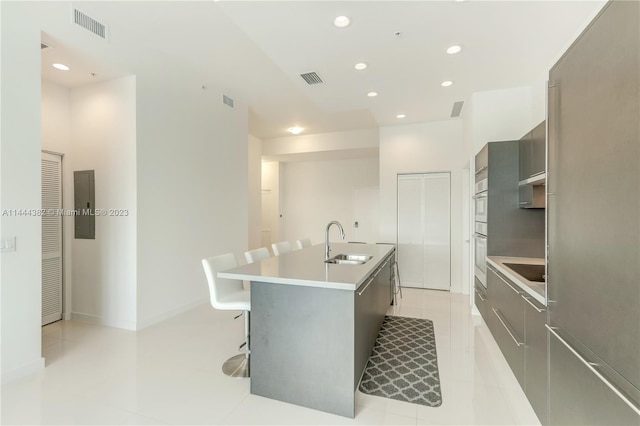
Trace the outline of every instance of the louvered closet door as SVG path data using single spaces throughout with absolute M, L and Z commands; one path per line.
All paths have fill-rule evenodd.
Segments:
M 56 212 L 62 210 L 62 181 L 61 156 L 42 153 L 42 208 L 44 213 L 42 217 L 42 326 L 62 319 L 62 216 Z

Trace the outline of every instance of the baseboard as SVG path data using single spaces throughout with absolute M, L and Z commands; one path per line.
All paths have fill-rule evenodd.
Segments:
M 196 307 L 209 302 L 209 298 L 204 298 L 186 304 L 181 306 L 159 314 L 153 316 L 147 319 L 142 320 L 137 322 L 137 330 L 145 328 L 163 321 L 177 315 L 190 310 Z
M 69 319 L 92 324 L 100 325 L 134 331 L 136 330 L 136 326 L 135 322 L 127 321 L 114 321 L 105 319 L 95 315 L 86 314 L 82 313 L 72 312 Z
M 39 371 L 44 369 L 45 365 L 45 359 L 42 357 L 33 361 L 18 368 L 1 374 L 0 383 L 5 384 L 36 373 Z
M 93 315 L 75 312 L 70 313 L 70 319 L 76 321 L 99 325 L 103 325 L 100 317 Z

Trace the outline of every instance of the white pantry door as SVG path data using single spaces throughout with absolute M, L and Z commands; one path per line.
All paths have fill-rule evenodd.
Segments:
M 62 319 L 62 216 L 60 211 L 62 207 L 62 156 L 42 153 L 42 206 L 43 211 L 42 220 L 42 326 L 61 319 Z
M 451 263 L 450 242 L 450 173 L 400 174 L 397 179 L 398 201 L 398 267 L 401 272 L 402 286 L 443 290 L 450 290 L 451 282 L 450 267 Z

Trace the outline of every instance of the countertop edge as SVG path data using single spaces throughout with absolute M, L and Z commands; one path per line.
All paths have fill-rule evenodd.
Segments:
M 266 274 L 257 274 L 252 271 L 237 271 L 238 267 L 231 270 L 218 272 L 217 276 L 221 278 L 239 280 L 246 280 L 256 282 L 318 288 L 353 291 L 357 291 L 360 286 L 365 283 L 370 276 L 391 256 L 393 256 L 396 249 L 395 245 L 389 244 L 383 252 L 376 255 L 367 263 L 368 268 L 362 274 L 359 278 L 351 281 L 320 281 L 316 279 L 300 278 L 293 276 L 285 277 Z M 351 267 L 346 265 L 337 265 L 340 267 Z M 382 249 L 383 244 L 375 245 Z M 358 243 L 357 247 L 361 247 Z M 264 260 L 269 262 L 269 259 Z M 335 265 L 330 266 L 335 268 Z
M 332 289 L 347 290 L 355 291 L 361 283 L 355 284 L 345 283 L 323 282 L 310 280 L 296 279 L 292 279 L 277 277 L 270 277 L 251 275 L 239 274 L 233 273 L 219 272 L 218 275 L 221 278 L 236 279 L 251 281 L 268 283 L 300 286 Z
M 530 258 L 519 258 L 500 256 L 487 256 L 487 262 L 501 273 L 507 277 L 526 293 L 544 306 L 547 306 L 546 298 L 536 292 L 525 282 L 523 282 L 523 278 L 507 267 L 502 265 L 501 263 L 507 261 L 529 264 L 544 264 L 544 259 Z

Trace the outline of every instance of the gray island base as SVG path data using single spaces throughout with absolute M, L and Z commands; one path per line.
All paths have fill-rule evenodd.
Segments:
M 355 392 L 387 310 L 392 301 L 393 265 L 395 261 L 395 249 L 393 245 L 360 244 L 332 244 L 332 256 L 341 253 L 369 254 L 373 257 L 364 265 L 336 265 L 324 263 L 324 245 L 318 245 L 220 273 L 223 278 L 247 279 L 251 281 L 250 369 L 251 373 L 251 393 L 351 418 L 355 417 Z

